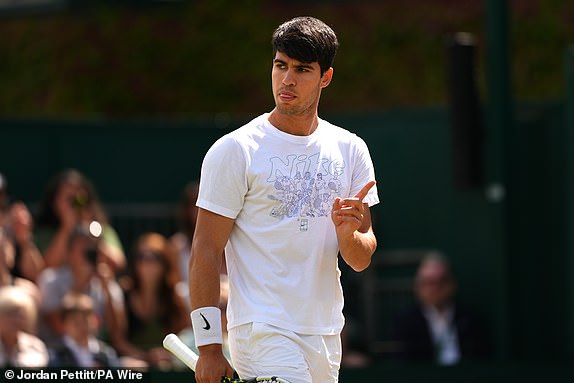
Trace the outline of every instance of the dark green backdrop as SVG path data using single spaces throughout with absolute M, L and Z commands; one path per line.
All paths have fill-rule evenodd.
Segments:
M 370 114 L 325 116 L 330 120 L 356 132 L 367 141 L 374 159 L 382 203 L 373 209 L 381 250 L 431 248 L 443 251 L 451 260 L 460 281 L 460 296 L 485 318 L 493 335 L 497 360 L 564 360 L 568 357 L 570 344 L 567 336 L 572 330 L 568 289 L 572 276 L 569 268 L 567 216 L 563 208 L 567 199 L 566 184 L 571 176 L 565 174 L 565 134 L 564 107 L 560 104 L 517 107 L 516 120 L 510 130 L 507 154 L 508 172 L 507 198 L 499 203 L 487 199 L 483 188 L 471 190 L 458 188 L 453 181 L 452 144 L 447 111 L 442 109 L 399 110 Z M 77 167 L 93 180 L 105 203 L 175 203 L 184 184 L 198 177 L 202 157 L 213 141 L 243 121 L 230 122 L 212 121 L 178 122 L 123 121 L 105 122 L 59 121 L 5 121 L 1 123 L 0 171 L 7 175 L 11 195 L 33 205 L 40 199 L 44 185 L 49 177 L 64 167 Z M 507 230 L 499 232 L 501 211 L 505 216 Z

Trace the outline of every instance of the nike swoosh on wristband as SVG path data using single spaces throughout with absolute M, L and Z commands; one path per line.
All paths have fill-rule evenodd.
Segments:
M 205 326 L 201 327 L 205 330 L 209 330 L 211 328 L 210 324 L 202 313 L 200 313 L 200 315 L 205 322 Z

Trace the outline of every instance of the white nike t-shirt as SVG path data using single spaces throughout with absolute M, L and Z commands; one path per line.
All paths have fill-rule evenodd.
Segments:
M 343 297 L 337 260 L 338 246 L 334 226 L 330 214 L 335 197 L 352 197 L 369 181 L 375 179 L 372 161 L 366 143 L 354 134 L 320 119 L 316 132 L 308 136 L 295 136 L 282 132 L 270 124 L 267 113 L 217 140 L 205 156 L 201 171 L 200 188 L 197 206 L 235 220 L 235 224 L 226 247 L 226 257 L 229 279 L 228 329 L 250 322 L 262 322 L 304 334 L 330 335 L 339 333 L 343 326 Z M 379 202 L 375 185 L 363 201 L 371 206 Z

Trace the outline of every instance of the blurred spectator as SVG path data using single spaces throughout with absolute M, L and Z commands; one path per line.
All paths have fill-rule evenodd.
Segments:
M 14 286 L 0 287 L 0 367 L 45 367 L 48 362 L 48 352 L 45 345 L 39 338 L 34 335 L 36 324 L 36 306 L 32 298 L 24 291 L 20 287 Z
M 401 312 L 395 317 L 393 329 L 393 339 L 398 342 L 399 352 L 399 357 L 404 360 L 436 363 L 440 365 L 452 365 L 467 360 L 486 358 L 488 354 L 488 344 L 486 334 L 480 321 L 475 316 L 456 301 L 455 297 L 457 288 L 457 284 L 446 259 L 438 254 L 433 254 L 424 258 L 420 264 L 415 277 L 415 292 L 417 303 Z
M 6 179 L 1 173 L 0 175 L 0 242 L 9 242 L 14 254 L 14 259 L 10 266 L 10 273 L 15 277 L 20 277 L 35 281 L 44 266 L 44 262 L 40 253 L 33 239 L 33 219 L 28 209 L 25 204 L 21 202 L 17 202 L 10 204 Z
M 99 322 L 98 338 L 105 340 L 114 332 L 124 309 L 124 303 L 122 291 L 110 270 L 100 260 L 102 256 L 101 246 L 102 242 L 98 240 L 98 236 L 101 232 L 101 227 L 94 222 L 88 227 L 79 227 L 71 234 L 65 255 L 68 260 L 66 265 L 48 268 L 43 271 L 38 279 L 38 283 L 41 293 L 41 299 L 40 310 L 42 319 L 40 329 L 40 334 L 43 340 L 51 346 L 58 341 L 64 330 L 60 314 L 60 307 L 64 296 L 71 292 L 88 294 L 94 302 L 94 310 Z
M 187 311 L 191 310 L 189 299 L 189 260 L 191 253 L 191 247 L 197 218 L 198 208 L 196 205 L 199 189 L 199 183 L 196 181 L 191 181 L 184 188 L 178 206 L 177 217 L 180 230 L 170 237 L 170 241 L 177 250 L 178 268 L 180 281 L 178 284 L 178 291 L 183 298 L 186 305 Z M 229 348 L 227 338 L 227 322 L 226 313 L 228 293 L 228 279 L 226 273 L 225 264 L 223 264 L 221 269 L 220 292 L 220 304 L 223 335 L 223 347 L 224 355 L 230 360 Z M 193 327 L 189 326 L 178 334 L 182 341 L 196 353 L 199 353 L 195 343 Z M 174 359 L 175 368 L 182 369 L 187 368 L 182 363 Z
M 178 265 L 179 279 L 184 283 L 187 290 L 189 285 L 189 259 L 191 251 L 191 245 L 193 238 L 198 209 L 196 205 L 199 189 L 199 183 L 196 181 L 192 181 L 185 186 L 178 205 L 177 218 L 180 230 L 170 237 L 170 241 L 176 249 L 178 254 Z
M 109 224 L 103 208 L 95 189 L 89 179 L 75 169 L 69 169 L 56 174 L 49 182 L 39 209 L 36 236 L 37 242 L 43 254 L 43 256 L 47 267 L 59 267 L 66 263 L 68 245 L 75 229 L 79 226 L 88 224 L 93 221 L 99 222 L 103 227 L 100 249 L 102 256 L 101 261 L 105 263 L 116 273 L 122 270 L 126 264 L 125 256 L 121 242 L 117 233 Z
M 9 200 L 7 190 L 7 184 L 6 179 L 0 172 L 0 216 L 6 211 L 8 206 Z
M 28 293 L 33 299 L 36 304 L 38 304 L 40 300 L 40 295 L 36 284 L 29 280 L 24 278 L 17 277 L 11 274 L 15 261 L 15 249 L 12 242 L 7 239 L 3 231 L 0 231 L 0 287 L 9 286 L 18 286 Z
M 199 189 L 199 183 L 196 181 L 191 181 L 185 186 L 180 199 L 177 212 L 177 217 L 179 230 L 174 234 L 169 239 L 177 251 L 177 261 L 179 278 L 179 282 L 177 286 L 178 293 L 182 296 L 188 311 L 191 309 L 189 299 L 189 261 L 191 253 L 191 247 L 195 229 L 195 225 L 197 218 L 198 208 L 196 205 Z M 225 257 L 223 257 L 221 269 L 222 279 L 227 273 L 225 262 Z
M 118 342 L 114 344 L 120 355 L 146 362 L 150 367 L 162 369 L 171 368 L 171 356 L 162 346 L 163 339 L 167 333 L 177 333 L 186 327 L 190 325 L 189 315 L 181 296 L 177 293 L 176 286 L 178 279 L 175 250 L 167 238 L 158 233 L 145 233 L 138 237 L 135 244 L 133 257 L 129 264 L 129 276 L 125 285 L 125 295 L 126 317 L 114 338 Z
M 104 342 L 96 338 L 95 333 L 97 329 L 97 317 L 94 311 L 94 304 L 91 297 L 84 294 L 72 292 L 67 294 L 63 299 L 61 309 L 61 313 L 63 328 L 63 335 L 59 344 L 50 348 L 50 358 L 49 365 L 52 367 L 90 367 L 107 368 L 120 366 L 119 359 L 114 349 Z

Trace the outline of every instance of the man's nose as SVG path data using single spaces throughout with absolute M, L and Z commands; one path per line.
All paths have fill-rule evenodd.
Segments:
M 282 83 L 287 86 L 292 86 L 296 84 L 295 79 L 295 77 L 293 71 L 290 69 L 285 72 Z

